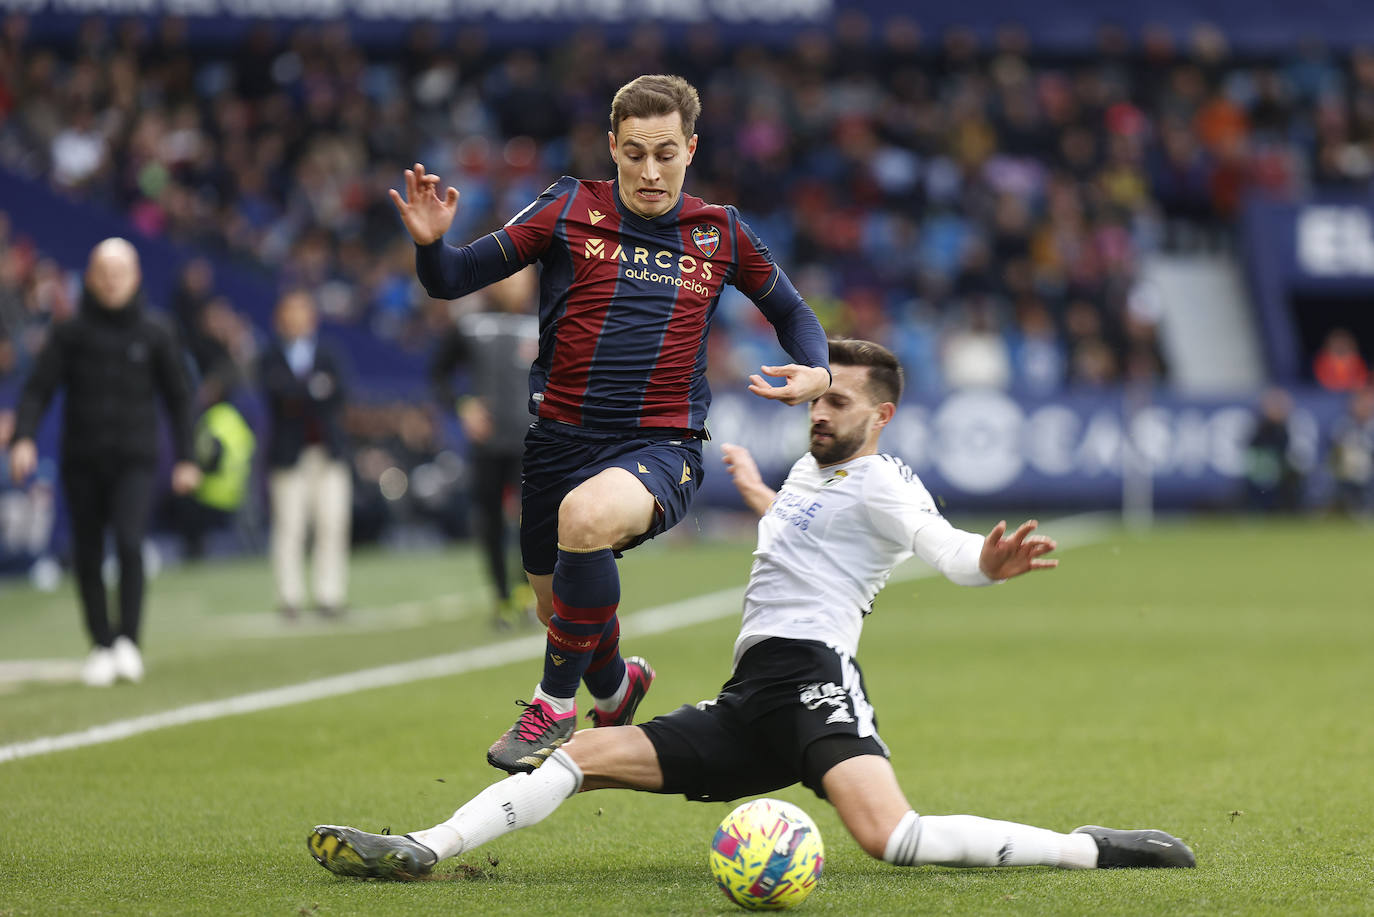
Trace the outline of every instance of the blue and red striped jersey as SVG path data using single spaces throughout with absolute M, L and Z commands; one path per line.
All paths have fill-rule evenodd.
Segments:
M 826 336 L 817 318 L 733 206 L 714 205 L 683 193 L 674 209 L 656 219 L 641 218 L 622 204 L 615 181 L 584 181 L 564 176 L 498 231 L 460 248 L 440 241 L 417 249 L 417 272 L 428 293 L 438 298 L 460 297 L 537 261 L 541 265 L 538 355 L 530 372 L 531 412 L 540 417 L 581 426 L 613 429 L 635 427 L 703 430 L 711 396 L 706 379 L 707 334 L 724 286 L 731 283 L 755 303 L 776 329 L 781 345 L 797 364 L 828 367 Z

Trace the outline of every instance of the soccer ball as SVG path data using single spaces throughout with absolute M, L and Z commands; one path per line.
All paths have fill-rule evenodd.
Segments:
M 736 904 L 748 910 L 791 908 L 803 901 L 815 886 L 822 872 L 824 853 L 822 839 L 815 824 L 808 815 L 795 805 L 775 799 L 763 798 L 740 805 L 723 820 L 712 841 L 709 860 L 712 873 L 722 891 Z

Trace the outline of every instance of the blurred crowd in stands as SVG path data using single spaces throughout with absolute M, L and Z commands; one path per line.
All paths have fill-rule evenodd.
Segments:
M 463 243 L 502 224 L 559 175 L 611 177 L 606 141 L 608 101 L 616 87 L 641 72 L 680 72 L 702 90 L 701 144 L 686 190 L 708 200 L 737 203 L 831 331 L 886 341 L 905 359 L 917 394 L 977 383 L 1033 393 L 1167 376 L 1155 332 L 1159 304 L 1135 282 L 1142 254 L 1167 245 L 1225 244 L 1225 227 L 1248 188 L 1284 195 L 1313 184 L 1367 182 L 1374 172 L 1374 51 L 1335 55 L 1312 43 L 1271 58 L 1236 57 L 1220 32 L 1202 25 L 1185 37 L 1154 29 L 1136 37 L 1105 27 L 1094 50 L 1073 56 L 1040 51 L 1014 26 L 985 43 L 963 30 L 925 36 L 914 22 L 892 21 L 880 29 L 859 14 L 840 14 L 832 32 L 807 32 L 780 49 L 727 43 L 711 26 L 691 30 L 676 44 L 651 25 L 612 45 L 593 28 L 542 51 L 491 46 L 476 28 L 441 46 L 430 28 L 417 28 L 406 47 L 364 53 L 343 26 L 260 27 L 234 48 L 189 47 L 183 20 L 90 22 L 64 46 L 29 41 L 24 18 L 11 15 L 0 28 L 0 161 L 79 197 L 119 207 L 144 233 L 165 235 L 314 290 L 327 320 L 357 323 L 418 350 L 450 319 L 447 304 L 429 302 L 414 280 L 412 247 L 386 198 L 405 166 L 418 159 L 463 193 L 451 241 Z M 776 351 L 767 326 L 746 300 L 725 297 L 711 363 L 713 380 L 731 386 Z M 0 315 L 13 366 L 27 349 L 8 304 L 17 281 L 27 286 L 29 314 L 60 315 L 72 299 L 49 263 L 16 264 L 0 264 Z M 221 311 L 212 311 L 217 337 L 241 339 Z

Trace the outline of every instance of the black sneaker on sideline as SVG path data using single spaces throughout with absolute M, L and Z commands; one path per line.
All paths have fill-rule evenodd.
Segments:
M 406 880 L 415 879 L 428 875 L 437 861 L 436 853 L 405 835 L 372 834 L 347 826 L 318 825 L 306 841 L 311 854 L 320 865 L 337 875 L 358 877 Z
M 1196 866 L 1195 854 L 1182 841 L 1160 830 L 1150 829 L 1121 830 L 1094 826 L 1081 826 L 1072 832 L 1088 834 L 1094 838 L 1099 852 L 1097 868 L 1192 868 Z

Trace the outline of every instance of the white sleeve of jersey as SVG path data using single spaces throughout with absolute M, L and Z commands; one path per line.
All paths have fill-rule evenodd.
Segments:
M 888 459 L 882 473 L 869 475 L 865 482 L 865 501 L 875 528 L 885 537 L 907 546 L 921 559 L 954 583 L 967 586 L 989 585 L 994 582 L 981 571 L 979 561 L 984 540 L 982 536 L 955 528 L 940 514 L 927 490 L 913 472 L 901 463 Z

